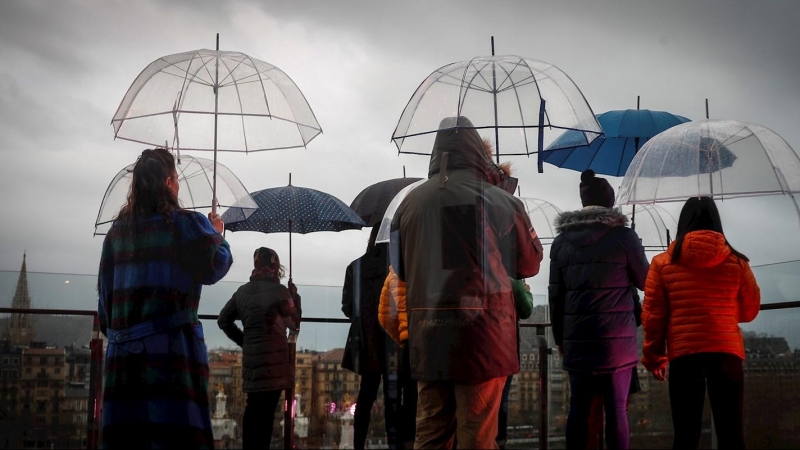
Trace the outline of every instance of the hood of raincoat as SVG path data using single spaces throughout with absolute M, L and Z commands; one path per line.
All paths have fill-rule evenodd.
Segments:
M 471 170 L 477 177 L 498 186 L 506 176 L 491 160 L 486 153 L 482 139 L 468 118 L 460 116 L 446 118 L 441 121 L 436 137 L 430 161 L 428 174 L 429 178 L 442 171 L 443 154 L 448 153 L 445 170 L 445 174 L 457 170 Z
M 595 242 L 612 228 L 625 226 L 628 222 L 628 218 L 617 209 L 608 208 L 596 206 L 590 206 L 580 210 L 564 212 L 558 216 L 554 222 L 557 233 L 564 233 L 564 238 L 578 246 L 585 246 L 590 245 Z
M 687 233 L 684 238 L 680 256 L 678 263 L 691 267 L 713 267 L 718 265 L 725 261 L 731 253 L 730 247 L 727 243 L 724 235 L 714 231 L 702 230 Z M 671 256 L 678 241 L 674 241 L 670 246 L 668 252 Z

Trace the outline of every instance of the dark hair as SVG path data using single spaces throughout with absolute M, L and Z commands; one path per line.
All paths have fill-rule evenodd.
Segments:
M 121 209 L 115 221 L 130 231 L 134 230 L 140 218 L 158 213 L 163 214 L 169 222 L 171 212 L 181 209 L 177 196 L 169 188 L 166 183 L 167 178 L 176 174 L 174 158 L 165 148 L 145 149 L 137 160 L 133 168 L 132 179 L 128 194 L 126 203 Z
M 683 242 L 686 234 L 694 231 L 707 230 L 714 231 L 724 235 L 719 213 L 713 198 L 706 196 L 701 197 L 693 197 L 688 199 L 681 210 L 677 228 L 677 237 L 671 260 L 673 262 L 677 262 L 681 255 Z M 726 239 L 725 243 L 738 258 L 749 261 L 747 257 L 733 248 Z
M 254 268 L 258 269 L 263 267 L 267 267 L 275 272 L 280 280 L 285 277 L 285 267 L 280 264 L 280 259 L 277 253 L 272 249 L 265 247 L 260 247 L 254 251 Z

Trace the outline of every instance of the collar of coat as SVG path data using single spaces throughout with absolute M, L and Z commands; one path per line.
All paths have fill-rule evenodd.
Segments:
M 595 207 L 587 207 L 580 210 L 563 212 L 555 219 L 554 223 L 557 233 L 562 233 L 567 230 L 593 224 L 600 224 L 612 227 L 618 227 L 627 225 L 628 219 L 620 210 L 615 208 Z

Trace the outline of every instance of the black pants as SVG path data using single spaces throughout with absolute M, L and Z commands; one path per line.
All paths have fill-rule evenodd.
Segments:
M 242 441 L 244 449 L 269 449 L 272 437 L 274 419 L 277 406 L 283 391 L 280 390 L 276 391 L 269 391 L 248 393 L 243 418 L 242 429 Z
M 396 445 L 396 435 L 395 431 L 396 417 L 396 402 L 392 402 L 390 398 L 390 384 L 387 374 L 366 374 L 361 376 L 360 388 L 356 404 L 354 419 L 354 449 L 364 449 L 371 418 L 371 413 L 373 405 L 376 400 L 381 381 L 383 381 L 384 407 L 384 416 L 388 442 L 391 449 Z
M 708 388 L 709 398 L 718 440 L 718 449 L 745 449 L 743 426 L 743 361 L 735 355 L 724 353 L 699 353 L 682 357 L 670 362 L 669 373 L 669 388 L 675 439 L 674 449 L 697 449 L 700 440 L 706 385 Z
M 500 449 L 504 449 L 506 444 L 507 437 L 508 412 L 510 391 L 512 386 L 513 375 L 509 375 L 506 380 L 502 393 L 502 397 L 498 414 L 498 429 L 496 441 Z
M 397 434 L 399 443 L 402 445 L 397 448 L 412 449 L 416 433 L 416 423 L 418 392 L 416 381 L 411 378 L 410 357 L 410 353 L 408 341 L 405 341 L 402 350 L 402 358 L 399 384 L 401 391 L 402 404 L 399 413 L 398 430 Z

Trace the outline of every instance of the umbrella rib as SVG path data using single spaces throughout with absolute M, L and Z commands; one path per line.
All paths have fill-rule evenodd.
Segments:
M 597 157 L 601 150 L 603 145 L 608 141 L 608 139 L 604 139 L 598 147 L 594 154 L 592 156 L 586 169 L 591 168 L 592 164 Z M 591 149 L 591 144 L 589 144 L 585 147 Z
M 208 61 L 204 60 L 202 56 L 200 58 L 203 63 L 200 68 L 205 68 L 206 72 L 211 80 L 215 79 L 214 78 L 210 72 L 208 65 L 210 62 L 215 61 L 215 58 L 209 58 L 209 60 Z M 215 88 L 215 83 L 212 83 L 208 85 Z M 201 69 L 198 69 L 198 73 L 199 71 Z
M 190 200 L 193 206 L 195 205 L 194 196 L 191 188 L 188 182 L 186 184 L 186 190 L 188 190 L 189 194 Z M 184 175 L 184 179 L 187 179 L 183 170 L 180 174 Z M 190 162 L 187 166 L 188 168 L 188 165 L 192 163 Z M 213 199 L 212 202 L 213 204 Z
M 476 73 L 472 78 L 468 84 L 466 89 L 464 89 L 464 84 L 466 80 L 467 71 L 470 66 L 473 66 L 473 62 L 476 58 L 472 58 L 465 67 L 463 71 L 461 82 L 459 89 L 459 98 L 457 108 L 457 116 L 461 116 L 462 108 L 465 102 L 466 96 L 469 92 L 472 81 L 479 74 L 480 70 L 475 67 Z M 462 97 L 461 92 L 463 90 L 464 93 Z
M 543 99 L 541 90 L 535 76 L 533 69 L 528 65 L 527 61 L 521 58 L 521 61 L 529 71 L 533 78 L 533 82 L 535 85 L 540 99 Z M 545 108 L 544 114 L 547 119 L 547 124 L 551 124 L 548 113 L 546 107 Z M 544 70 L 550 70 L 549 69 Z M 587 104 L 588 106 L 588 101 Z
M 206 85 L 211 87 L 213 85 L 206 82 L 200 78 L 193 74 L 191 82 L 197 82 L 195 83 Z M 162 58 L 158 58 L 165 62 L 170 66 L 175 67 L 178 71 L 188 73 L 188 69 L 183 69 L 178 66 L 174 63 L 170 62 Z M 156 73 L 162 73 L 174 76 L 179 77 L 178 75 L 172 74 L 168 72 L 164 72 L 163 69 Z M 199 52 L 193 52 L 193 56 L 190 62 L 194 60 L 194 55 L 199 55 Z
M 261 71 L 257 67 L 255 62 L 249 55 L 245 55 L 252 65 L 255 70 L 261 85 L 268 116 L 272 117 L 269 102 L 266 91 L 265 92 L 263 79 L 261 75 Z M 279 88 L 279 92 L 283 93 L 282 92 Z M 302 133 L 301 138 L 302 140 Z M 291 105 L 290 107 L 291 110 Z
M 520 123 L 524 125 L 525 123 L 524 115 L 520 99 L 519 93 L 514 83 L 512 81 L 511 86 L 514 87 L 514 91 L 520 115 L 521 122 Z M 527 132 L 526 128 L 522 128 L 523 136 L 524 136 L 525 150 L 526 154 L 530 154 L 530 150 L 528 145 Z M 501 64 L 500 68 L 507 74 L 507 80 L 511 78 L 511 72 L 508 72 Z M 517 63 L 512 71 L 519 67 Z
M 239 102 L 241 116 L 240 117 L 242 125 L 242 133 L 244 141 L 245 152 L 249 151 L 248 150 L 248 146 L 246 132 L 244 117 L 244 110 L 241 99 L 241 94 L 239 90 L 239 87 L 233 74 L 233 71 L 241 65 L 241 61 L 232 71 L 225 60 L 221 60 L 223 64 L 229 72 L 229 76 L 230 76 L 236 89 L 238 104 Z
M 237 70 L 242 64 L 244 60 L 244 56 L 241 61 L 240 59 L 233 69 L 231 69 L 226 62 L 223 62 L 223 63 L 228 71 L 228 74 L 221 80 L 217 83 L 221 86 L 220 87 L 224 85 L 225 81 L 230 77 L 235 85 L 236 81 L 233 75 L 233 71 Z M 222 60 L 222 58 L 219 59 Z
M 198 52 L 194 52 L 185 71 L 186 75 L 182 84 L 180 92 L 180 104 L 175 106 L 178 108 L 182 108 L 185 100 L 185 94 L 188 89 L 187 84 L 187 79 L 189 76 L 189 69 L 195 60 L 195 58 L 198 54 Z M 173 144 L 178 143 L 179 145 L 179 127 L 177 126 L 180 119 L 180 114 L 175 110 L 174 115 L 175 136 Z M 192 74 L 192 78 L 195 78 L 202 66 L 201 66 Z M 189 82 L 191 83 L 191 79 Z
M 172 72 L 167 72 L 162 69 L 161 71 L 157 72 L 158 73 L 178 78 L 181 78 L 185 80 L 188 75 L 188 71 L 183 71 L 186 75 L 171 73 Z M 199 84 L 209 86 L 213 86 L 199 78 L 191 77 L 193 78 L 189 80 L 189 82 L 193 82 Z

